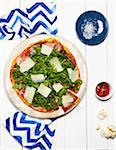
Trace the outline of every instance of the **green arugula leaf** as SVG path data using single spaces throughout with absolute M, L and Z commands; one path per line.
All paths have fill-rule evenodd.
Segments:
M 79 90 L 79 86 L 84 82 L 81 80 L 76 80 L 73 84 L 72 82 L 69 78 L 67 70 L 67 68 L 72 68 L 73 70 L 75 66 L 73 64 L 69 57 L 64 55 L 63 53 L 59 52 L 54 49 L 48 58 L 46 55 L 41 54 L 41 46 L 36 46 L 33 48 L 37 51 L 36 52 L 35 54 L 31 56 L 31 58 L 36 64 L 30 69 L 26 72 L 22 73 L 20 72 L 20 68 L 17 64 L 13 71 L 12 75 L 16 82 L 13 86 L 13 88 L 21 89 L 27 86 L 33 87 L 36 88 L 36 92 L 34 96 L 34 100 L 32 101 L 32 105 L 36 107 L 40 106 L 48 110 L 51 109 L 56 109 L 56 102 L 54 101 L 58 100 L 58 105 L 61 106 L 62 106 L 62 96 L 67 93 L 67 89 L 71 89 L 72 88 L 76 90 Z M 34 83 L 31 78 L 32 73 L 33 74 L 45 74 L 43 75 L 47 77 L 46 78 L 43 82 L 45 85 L 52 89 L 52 91 L 48 97 L 46 98 L 41 95 L 37 92 L 38 86 L 39 88 L 40 83 Z M 57 72 L 50 63 L 50 59 L 54 57 L 58 57 L 63 68 L 63 71 L 61 72 Z M 60 83 L 64 86 L 63 87 L 59 92 L 55 92 L 55 91 L 52 86 L 53 86 L 54 83 Z

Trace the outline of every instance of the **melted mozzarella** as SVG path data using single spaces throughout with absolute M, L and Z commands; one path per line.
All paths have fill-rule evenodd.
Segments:
M 52 90 L 48 87 L 41 83 L 38 89 L 38 92 L 43 96 L 46 98 L 47 98 L 49 94 L 50 94 Z
M 54 90 L 57 92 L 58 92 L 64 87 L 59 83 L 55 83 L 53 86 Z
M 29 57 L 27 58 L 26 58 L 23 62 L 19 64 L 20 68 L 20 72 L 22 72 L 22 73 L 29 70 L 30 69 L 35 65 L 35 62 Z
M 41 53 L 48 56 L 52 53 L 53 49 L 54 48 L 47 45 L 43 44 L 42 43 Z
M 36 89 L 32 87 L 27 86 L 24 94 L 24 98 L 30 103 L 32 103 L 33 99 Z
M 43 74 L 39 74 L 35 75 L 31 75 L 31 77 L 32 81 L 36 83 L 41 82 L 42 82 L 46 79 L 45 78 Z
M 68 93 L 67 92 L 65 96 L 64 94 L 62 97 L 62 103 L 64 107 L 66 107 L 70 105 L 70 102 L 71 104 L 74 100 L 74 98 Z
M 57 57 L 53 57 L 50 61 L 51 65 L 55 68 L 53 69 L 56 69 L 58 73 L 59 72 L 63 71 L 63 69 L 59 60 Z

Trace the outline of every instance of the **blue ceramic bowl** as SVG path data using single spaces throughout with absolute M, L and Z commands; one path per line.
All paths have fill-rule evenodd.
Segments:
M 100 12 L 94 11 L 87 11 L 80 15 L 76 22 L 76 30 L 78 37 L 84 44 L 89 45 L 97 45 L 104 41 L 106 38 L 108 34 L 108 30 L 109 28 L 108 23 L 106 19 Z

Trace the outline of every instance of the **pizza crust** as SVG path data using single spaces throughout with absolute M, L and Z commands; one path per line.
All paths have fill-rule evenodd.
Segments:
M 36 35 L 29 38 L 25 40 L 14 49 L 12 55 L 11 53 L 9 61 L 5 64 L 7 64 L 5 68 L 4 81 L 5 89 L 8 96 L 8 97 L 17 108 L 23 112 L 33 117 L 42 118 L 53 118 L 58 117 L 64 115 L 70 111 L 78 104 L 80 100 L 83 96 L 85 92 L 87 84 L 87 71 L 86 64 L 80 52 L 73 44 L 62 38 L 58 36 L 53 36 L 45 34 L 46 35 Z M 12 84 L 10 80 L 10 70 L 12 63 L 13 60 L 22 52 L 28 47 L 34 43 L 38 42 L 38 41 L 47 39 L 48 38 L 54 38 L 57 40 L 58 40 L 69 49 L 72 54 L 75 58 L 76 62 L 77 60 L 77 65 L 80 71 L 80 77 L 83 82 L 83 83 L 80 88 L 77 94 L 75 95 L 79 98 L 73 106 L 66 112 L 65 113 L 61 107 L 59 107 L 59 109 L 52 112 L 46 112 L 48 113 L 40 112 L 39 112 L 26 105 L 19 97 L 15 91 L 12 87 Z

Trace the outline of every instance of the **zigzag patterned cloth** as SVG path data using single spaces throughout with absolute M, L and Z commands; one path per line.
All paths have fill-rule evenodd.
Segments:
M 5 126 L 9 133 L 24 147 L 35 150 L 50 150 L 52 146 L 53 140 L 55 134 L 55 130 L 53 125 L 53 121 L 55 120 L 46 120 L 38 119 L 30 117 L 29 116 L 25 114 L 20 112 L 16 112 L 13 116 L 6 119 Z
M 46 33 L 55 35 L 58 32 L 57 25 L 56 5 L 54 0 L 49 0 L 49 2 L 46 1 L 46 3 L 41 1 L 42 2 L 38 2 L 38 0 L 37 1 L 37 2 L 33 4 L 34 3 L 29 3 L 31 4 L 27 7 L 29 8 L 21 8 L 23 9 L 18 8 L 13 10 L 11 10 L 11 12 L 5 15 L 3 16 L 5 17 L 0 18 L 0 39 L 3 40 L 3 39 L 10 40 L 15 39 L 26 38 L 33 34 L 37 34 Z
M 0 40 L 11 40 L 24 38 L 24 39 L 29 37 L 30 35 L 35 34 L 39 34 L 46 33 L 55 35 L 58 32 L 57 25 L 56 5 L 54 0 L 51 0 L 47 1 L 41 0 L 41 2 L 38 2 L 38 0 L 34 3 L 30 1 L 29 2 L 28 4 L 26 0 L 23 3 L 24 8 L 20 9 L 19 8 L 12 10 L 7 14 L 3 16 L 5 17 L 0 18 Z M 23 147 L 30 149 L 37 150 L 49 150 L 51 149 L 55 133 L 55 130 L 53 122 L 56 119 L 52 120 L 48 119 L 46 123 L 46 120 L 45 120 L 33 118 L 25 114 L 20 112 L 16 112 L 13 116 L 8 118 L 5 123 L 5 127 L 8 131 L 22 146 Z

